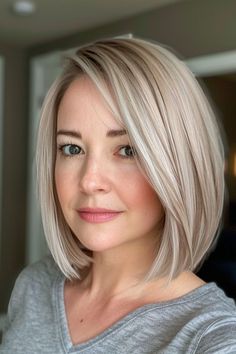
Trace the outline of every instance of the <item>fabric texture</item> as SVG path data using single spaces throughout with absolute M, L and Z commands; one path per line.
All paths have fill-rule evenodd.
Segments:
M 98 354 L 129 354 L 133 353 L 142 354 L 150 354 L 154 353 L 171 354 L 179 353 L 190 354 L 236 353 L 236 309 L 234 301 L 228 298 L 220 288 L 214 283 L 207 284 L 178 299 L 162 303 L 149 304 L 135 310 L 124 317 L 102 333 L 82 344 L 72 345 L 68 329 L 64 305 L 64 284 L 65 278 L 51 257 L 46 257 L 45 259 L 23 270 L 16 282 L 9 305 L 7 325 L 4 332 L 2 345 L 0 347 L 0 354 L 67 354 L 71 353 Z

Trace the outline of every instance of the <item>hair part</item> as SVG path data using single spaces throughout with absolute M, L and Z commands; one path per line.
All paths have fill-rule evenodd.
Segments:
M 38 187 L 44 230 L 49 248 L 56 262 L 67 278 L 78 278 L 80 269 L 88 266 L 93 261 L 68 226 L 61 211 L 55 187 L 54 174 L 56 151 L 57 112 L 62 98 L 69 85 L 79 76 L 84 75 L 90 79 L 104 97 L 115 118 L 126 128 L 133 146 L 137 152 L 137 162 L 160 199 L 165 212 L 165 218 L 160 240 L 155 261 L 145 278 L 147 280 L 157 277 L 167 277 L 171 280 L 186 270 L 194 271 L 206 255 L 215 240 L 220 223 L 224 201 L 224 149 L 216 119 L 208 101 L 196 79 L 184 63 L 168 50 L 157 44 L 139 39 L 122 39 L 116 38 L 96 42 L 79 48 L 74 55 L 68 58 L 62 74 L 55 82 L 47 95 L 43 106 L 39 128 L 36 159 Z

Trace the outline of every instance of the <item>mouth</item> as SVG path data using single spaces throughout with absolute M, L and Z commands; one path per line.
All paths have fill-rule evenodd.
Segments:
M 101 208 L 81 208 L 77 210 L 77 211 L 81 219 L 89 223 L 100 223 L 107 222 L 113 220 L 118 217 L 121 213 L 124 213 L 121 211 L 119 211 Z

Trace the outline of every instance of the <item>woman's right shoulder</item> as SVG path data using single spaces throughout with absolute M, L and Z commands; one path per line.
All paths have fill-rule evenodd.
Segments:
M 41 273 L 45 275 L 45 273 L 49 274 L 51 273 L 60 272 L 60 271 L 52 256 L 51 255 L 47 255 L 40 259 L 40 260 L 30 264 L 24 268 L 22 272 L 26 274 L 32 274 L 38 273 L 36 274 L 41 274 Z
M 8 312 L 6 324 L 6 330 L 10 325 L 10 323 L 13 323 L 14 319 L 19 318 L 21 319 L 22 313 L 31 313 L 33 309 L 40 306 L 40 304 L 44 303 L 50 303 L 51 295 L 54 284 L 62 279 L 62 274 L 52 257 L 53 256 L 46 256 L 41 260 L 26 267 L 21 271 L 16 280 L 10 299 L 8 307 Z
M 58 276 L 62 274 L 59 268 L 55 262 L 51 255 L 47 255 L 41 260 L 27 266 L 22 270 L 16 280 L 15 288 L 21 288 L 22 290 L 27 288 L 32 284 L 36 287 L 40 286 L 41 287 L 51 287 L 53 283 Z
M 17 340 L 14 336 L 15 333 L 20 333 L 27 332 L 33 324 L 38 324 L 38 318 L 43 318 L 43 322 L 45 323 L 45 318 L 51 318 L 53 315 L 52 311 L 53 305 L 53 290 L 56 284 L 59 283 L 63 276 L 61 272 L 52 257 L 53 256 L 46 256 L 41 260 L 26 267 L 21 271 L 16 280 L 11 296 L 8 307 L 8 312 L 4 326 L 3 337 L 3 343 L 13 349 L 13 344 L 11 344 L 13 338 Z

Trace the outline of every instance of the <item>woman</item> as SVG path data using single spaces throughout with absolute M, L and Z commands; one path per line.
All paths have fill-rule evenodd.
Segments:
M 214 115 L 197 82 L 184 64 L 166 49 L 156 44 L 138 39 L 113 39 L 101 41 L 82 47 L 68 60 L 63 73 L 54 84 L 45 100 L 38 134 L 37 157 L 39 192 L 45 233 L 52 256 L 24 270 L 18 278 L 9 304 L 8 323 L 3 339 L 2 353 L 45 353 L 236 353 L 236 312 L 234 303 L 213 283 L 207 284 L 195 275 L 194 271 L 211 247 L 219 229 L 224 199 L 224 153 L 219 131 Z

